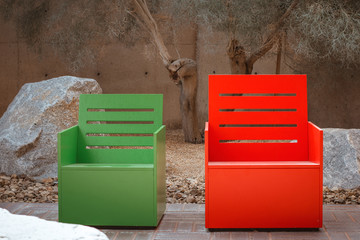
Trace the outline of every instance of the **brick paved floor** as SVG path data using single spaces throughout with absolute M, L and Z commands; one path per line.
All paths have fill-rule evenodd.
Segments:
M 257 230 L 233 231 L 209 232 L 204 226 L 204 205 L 190 204 L 169 204 L 165 214 L 159 226 L 155 229 L 142 230 L 136 229 L 123 229 L 119 228 L 111 229 L 100 229 L 112 240 L 118 240 L 157 239 L 193 239 L 197 240 L 206 239 L 215 240 L 219 239 L 262 240 L 287 240 L 294 239 L 298 240 L 302 239 L 309 240 L 314 239 L 318 240 L 322 239 L 339 240 L 360 240 L 360 205 L 324 205 L 324 227 L 318 231 L 287 231 L 271 230 L 261 231 Z M 32 204 L 24 203 L 0 203 L 0 207 L 7 209 L 12 213 L 19 214 L 36 216 L 48 220 L 57 221 L 57 215 L 58 209 L 56 204 L 36 203 Z

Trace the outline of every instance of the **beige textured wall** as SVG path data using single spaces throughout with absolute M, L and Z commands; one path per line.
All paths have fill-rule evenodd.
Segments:
M 360 79 L 359 70 L 352 70 L 346 69 L 340 70 L 335 67 L 327 66 L 322 66 L 307 71 L 308 77 L 308 105 L 309 119 L 324 128 L 330 127 L 349 128 L 360 128 Z
M 116 41 L 109 43 L 102 47 L 101 54 L 94 64 L 90 64 L 76 73 L 72 73 L 64 63 L 64 59 L 57 57 L 50 48 L 44 48 L 40 56 L 26 46 L 24 39 L 18 38 L 14 26 L 10 23 L 5 23 L 0 21 L 0 31 L 7 34 L 0 34 L 0 116 L 4 113 L 8 105 L 15 96 L 23 84 L 30 82 L 35 82 L 65 75 L 74 75 L 80 77 L 86 77 L 96 79 L 102 88 L 104 93 L 160 93 L 164 94 L 164 123 L 170 128 L 181 128 L 181 119 L 179 103 L 179 88 L 169 79 L 167 70 L 164 67 L 153 45 L 145 43 L 138 43 L 135 47 L 128 48 Z M 169 49 L 171 55 L 175 57 L 180 56 L 196 59 L 196 31 L 184 31 L 175 42 L 165 42 Z
M 62 59 L 54 55 L 52 49 L 43 49 L 40 57 L 28 48 L 24 40 L 17 37 L 15 28 L 12 24 L 0 21 L 0 78 L 0 116 L 2 115 L 22 85 L 28 82 L 34 82 L 65 75 L 73 75 L 92 78 L 97 80 L 105 93 L 164 93 L 164 122 L 168 128 L 181 128 L 181 119 L 179 107 L 179 88 L 173 84 L 169 78 L 168 74 L 152 44 L 140 43 L 130 49 L 115 41 L 102 46 L 101 55 L 93 65 L 88 65 L 76 74 L 70 72 Z M 322 127 L 360 128 L 360 77 L 357 71 L 334 71 L 330 65 L 319 68 L 304 69 L 303 73 L 308 74 L 308 87 L 309 119 Z M 175 42 L 168 39 L 165 43 L 174 57 L 178 56 L 191 58 L 197 60 L 199 77 L 197 105 L 199 114 L 199 123 L 202 130 L 207 117 L 207 74 L 225 74 L 230 72 L 226 51 L 226 37 L 220 34 L 210 34 L 201 26 L 197 30 L 182 30 Z M 261 74 L 275 74 L 275 60 L 274 55 L 257 62 L 254 67 L 254 73 Z M 283 63 L 281 71 L 284 74 L 294 72 Z

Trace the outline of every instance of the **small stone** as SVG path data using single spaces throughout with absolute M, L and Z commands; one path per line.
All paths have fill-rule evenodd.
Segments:
M 6 194 L 12 197 L 16 195 L 14 191 L 7 191 L 3 194 Z
M 34 194 L 30 193 L 31 192 L 27 192 L 26 191 L 25 196 L 29 198 L 34 198 L 35 197 Z
M 175 198 L 178 199 L 179 199 L 183 198 L 183 194 L 179 192 L 178 192 L 175 194 Z
M 16 194 L 16 197 L 19 199 L 23 199 L 24 198 L 24 194 L 23 193 L 20 193 Z
M 41 180 L 43 181 L 41 182 L 45 183 L 49 183 L 53 182 L 53 179 L 51 178 L 46 178 Z
M 196 199 L 192 196 L 188 196 L 186 199 L 187 203 L 196 203 Z
M 168 192 L 176 192 L 176 188 L 172 187 L 168 187 L 170 188 L 167 188 Z
M 1 176 L 0 177 L 1 179 L 6 180 L 10 180 L 12 178 L 4 175 Z
M 200 192 L 196 189 L 194 189 L 190 191 L 190 194 L 194 196 L 197 196 L 199 193 Z
M 46 196 L 49 195 L 49 192 L 45 191 L 40 191 L 40 195 L 42 196 Z

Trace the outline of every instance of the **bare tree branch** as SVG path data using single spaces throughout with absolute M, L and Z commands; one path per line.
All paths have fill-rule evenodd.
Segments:
M 278 42 L 277 51 L 277 55 L 276 68 L 276 72 L 274 73 L 279 74 L 280 74 L 281 63 L 282 53 L 283 44 L 282 44 L 284 40 L 284 35 L 285 35 L 283 31 L 280 35 Z
M 274 45 L 277 41 L 279 37 L 279 33 L 277 32 L 272 34 L 271 34 L 262 46 L 255 52 L 249 57 L 246 63 L 248 67 L 250 73 L 252 72 L 253 66 L 256 61 L 262 57 L 270 50 L 271 50 Z
M 290 14 L 298 4 L 301 1 L 299 0 L 294 0 L 285 12 L 280 18 L 274 25 L 274 30 L 273 30 L 274 32 L 279 30 L 283 25 L 285 21 L 285 20 Z
M 154 19 L 149 11 L 145 0 L 133 0 L 135 6 L 136 12 L 136 17 L 141 23 L 142 26 L 145 26 L 145 29 L 149 31 L 151 34 L 153 38 L 154 42 L 158 49 L 161 58 L 165 66 L 167 67 L 171 64 L 172 60 L 170 55 L 164 43 L 155 20 Z
M 202 139 L 199 131 L 196 107 L 197 79 L 197 68 L 195 60 L 184 58 L 180 58 L 174 61 L 171 57 L 164 43 L 155 20 L 147 7 L 146 0 L 133 0 L 135 8 L 136 17 L 143 27 L 151 34 L 153 41 L 157 47 L 162 60 L 166 68 L 170 72 L 170 77 L 180 88 L 180 107 L 182 115 L 182 122 L 185 140 L 186 142 L 197 143 L 201 143 Z
M 274 30 L 272 32 L 268 37 L 262 46 L 249 57 L 247 61 L 247 65 L 249 70 L 252 70 L 253 66 L 253 65 L 258 59 L 262 57 L 270 50 L 271 50 L 274 45 L 278 40 L 279 36 L 279 31 L 280 29 L 283 25 L 286 19 L 294 9 L 299 2 L 301 0 L 294 0 L 292 3 L 285 12 L 280 18 L 273 26 Z
M 235 37 L 236 28 L 235 25 L 235 18 L 232 13 L 231 10 L 232 0 L 226 0 L 226 5 L 229 22 L 227 23 L 229 24 L 228 27 L 231 40 L 232 39 L 236 38 Z

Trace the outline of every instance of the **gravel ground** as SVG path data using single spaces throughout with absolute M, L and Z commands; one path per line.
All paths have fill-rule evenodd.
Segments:
M 167 203 L 205 203 L 204 166 L 204 144 L 191 144 L 183 142 L 182 130 L 167 130 L 166 148 L 167 164 Z M 18 176 L 14 174 L 10 176 L 4 174 L 0 174 L 0 202 L 35 202 L 46 203 L 57 202 L 58 197 L 57 178 L 50 178 L 37 181 L 31 178 L 24 176 Z M 324 187 L 324 204 L 360 204 L 360 188 L 348 190 L 335 188 L 331 189 Z
M 204 180 L 205 174 L 205 155 L 204 144 L 197 144 L 185 143 L 182 131 L 181 129 L 167 131 L 166 141 L 167 177 L 167 203 L 205 203 L 205 184 Z
M 48 203 L 57 202 L 58 197 L 57 192 L 58 194 L 57 179 L 52 178 L 44 179 L 41 181 L 35 181 L 34 179 L 23 176 L 18 176 L 14 174 L 9 176 L 0 173 L 0 202 L 30 202 L 34 203 L 37 202 L 44 203 Z

